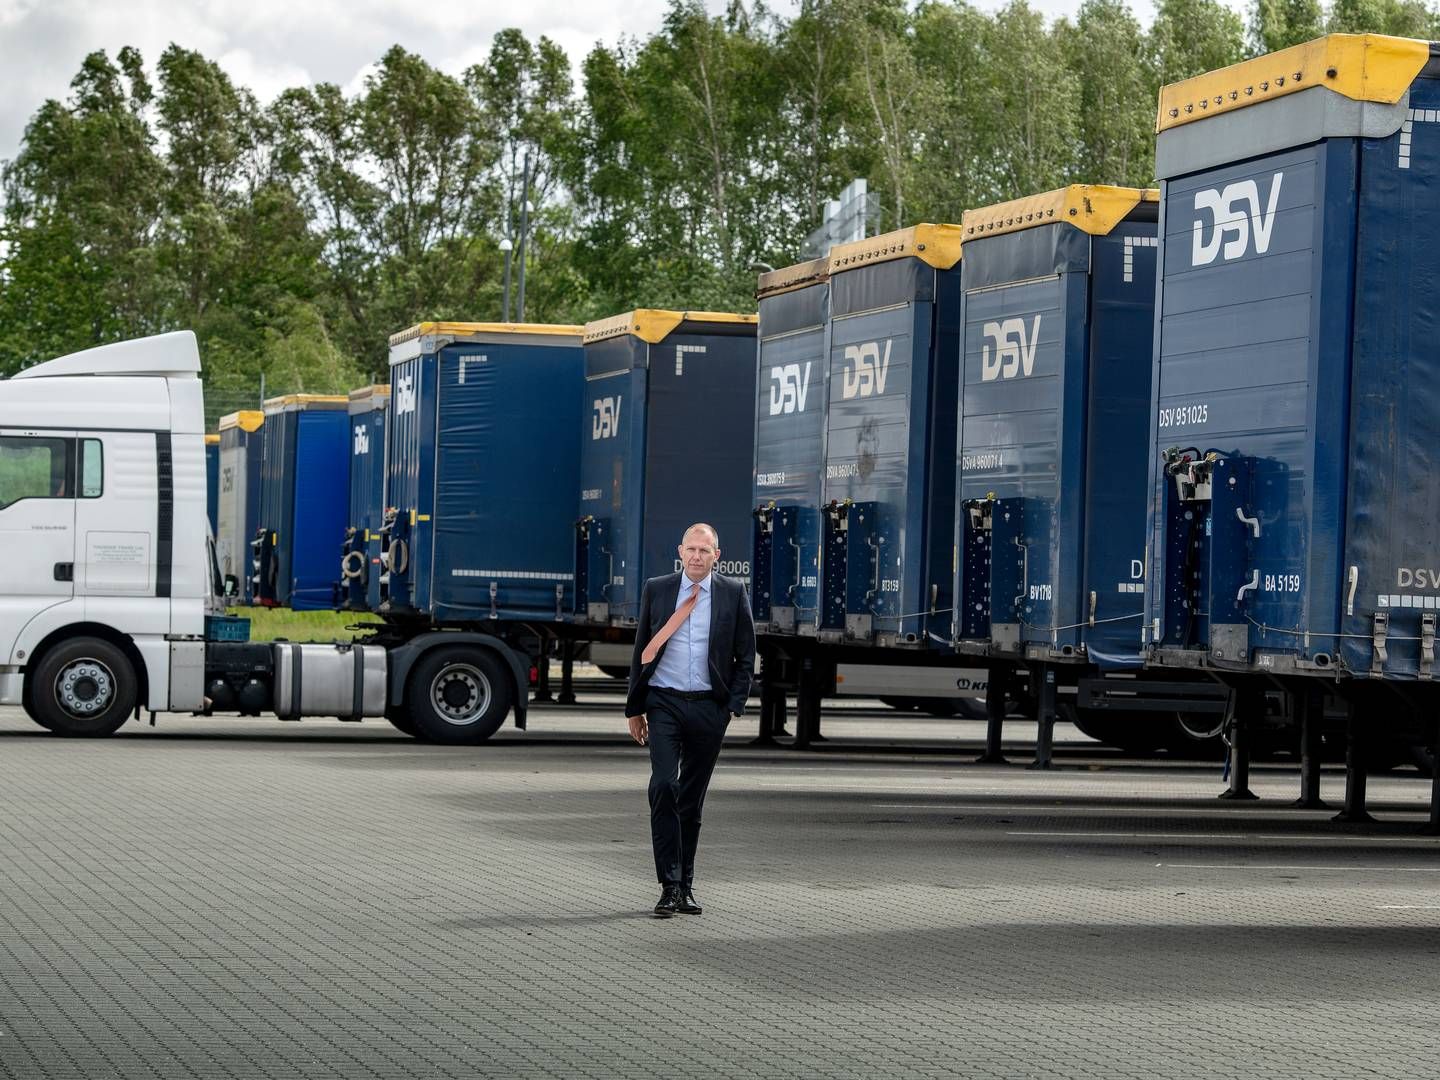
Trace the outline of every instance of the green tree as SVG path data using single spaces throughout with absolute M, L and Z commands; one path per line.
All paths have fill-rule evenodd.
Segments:
M 1256 0 L 1250 15 L 1250 35 L 1256 53 L 1274 52 L 1319 37 L 1324 31 L 1324 14 L 1319 0 Z
M 1084 182 L 1147 186 L 1153 177 L 1155 103 L 1159 87 L 1145 61 L 1145 34 L 1123 0 L 1085 0 L 1073 27 L 1066 24 L 1056 28 L 1062 39 L 1068 67 L 1077 78 L 1079 91 L 1078 130 L 1080 150 L 1073 175 Z
M 166 329 L 164 289 L 154 249 L 163 188 L 163 169 L 145 113 L 153 95 L 138 52 L 126 47 L 113 63 L 103 51 L 88 54 L 72 83 L 68 102 L 46 101 L 27 125 L 21 151 L 4 169 L 3 253 L 0 257 L 0 370 L 12 371 L 23 364 L 104 342 Z
M 1022 0 L 1014 0 L 992 20 L 985 37 L 984 107 L 994 123 L 992 139 L 983 158 L 987 176 L 1001 199 L 1020 197 L 1060 186 L 1075 178 L 1081 145 L 1076 119 L 1080 109 L 1081 95 L 1077 77 L 1070 68 L 1059 36 L 1046 29 L 1042 15 Z
M 1149 37 L 1149 55 L 1157 85 L 1164 85 L 1236 63 L 1245 57 L 1244 29 L 1240 16 L 1219 0 L 1160 0 Z
M 913 15 L 913 50 L 926 104 L 918 118 L 913 168 L 908 186 L 909 224 L 921 220 L 958 223 L 965 209 L 993 201 L 996 196 L 994 180 L 976 162 L 989 154 L 999 135 L 997 124 L 986 105 L 989 88 L 985 79 L 984 56 L 991 19 L 966 3 L 931 2 L 922 4 Z
M 559 178 L 566 160 L 574 156 L 578 111 L 568 57 L 558 45 L 544 36 L 532 44 L 519 29 L 506 29 L 496 34 L 486 61 L 467 70 L 464 81 L 496 143 L 495 184 L 502 209 L 489 228 L 495 239 L 519 240 L 524 163 L 529 160 L 529 240 L 524 256 L 528 265 L 526 319 L 554 318 L 584 294 L 576 275 L 567 273 L 573 215 Z M 518 280 L 513 291 L 518 301 Z
M 1325 29 L 1333 33 L 1380 33 L 1413 38 L 1430 39 L 1436 35 L 1440 20 L 1435 10 L 1416 0 L 1334 0 Z
M 772 33 L 774 62 L 770 67 L 778 79 L 771 91 L 780 105 L 771 148 L 778 170 L 774 186 L 775 203 L 785 208 L 784 216 L 764 253 L 764 262 L 782 264 L 798 257 L 805 234 L 819 225 L 822 202 L 856 176 L 869 173 L 873 156 L 869 147 L 847 138 L 859 52 L 850 0 L 803 0 L 793 20 L 775 19 Z

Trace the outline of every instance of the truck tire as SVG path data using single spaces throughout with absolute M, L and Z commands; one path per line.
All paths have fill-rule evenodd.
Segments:
M 603 674 L 613 679 L 628 680 L 630 672 L 629 668 L 617 665 L 605 664 L 601 664 L 596 666 Z
M 406 710 L 421 739 L 452 745 L 473 745 L 485 741 L 501 727 L 510 710 L 512 693 L 509 678 L 500 659 L 487 649 L 458 645 L 439 647 L 421 657 L 412 670 L 406 694 Z
M 391 707 L 386 714 L 386 718 L 399 732 L 412 737 L 418 737 L 420 733 L 405 707 Z
M 46 730 L 52 730 L 50 723 L 38 714 L 29 700 L 27 693 L 26 699 L 23 705 L 25 711 L 32 721 Z
M 34 670 L 31 694 L 36 722 L 64 737 L 101 737 L 111 735 L 126 722 L 135 708 L 138 689 L 136 675 L 130 660 L 120 648 L 100 638 L 82 637 L 61 643 L 44 653 Z

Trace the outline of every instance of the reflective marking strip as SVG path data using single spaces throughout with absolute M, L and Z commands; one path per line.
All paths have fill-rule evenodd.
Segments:
M 508 578 L 565 582 L 574 581 L 574 575 L 561 573 L 517 570 L 462 569 L 456 568 L 451 571 L 452 577 L 476 578 Z
M 702 354 L 707 353 L 707 346 L 701 345 L 689 345 L 681 344 L 676 346 L 676 355 L 675 374 L 679 376 L 683 375 L 683 364 L 684 356 L 687 352 L 691 353 Z
M 1434 109 L 1408 109 L 1400 131 L 1398 154 L 1398 168 L 1403 169 L 1410 169 L 1411 149 L 1413 133 L 1413 127 L 1415 123 L 1440 121 L 1440 110 Z
M 1435 610 L 1440 609 L 1440 597 L 1429 595 L 1395 594 L 1379 594 L 1376 598 L 1376 608 L 1396 608 L 1420 610 Z
M 1123 282 L 1128 283 L 1133 282 L 1134 260 L 1133 248 L 1138 247 L 1144 247 L 1151 248 L 1158 247 L 1158 237 L 1126 236 L 1124 240 L 1123 259 Z

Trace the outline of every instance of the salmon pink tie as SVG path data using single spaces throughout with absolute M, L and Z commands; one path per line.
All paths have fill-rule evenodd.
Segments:
M 643 649 L 641 656 L 642 664 L 647 665 L 655 659 L 663 646 L 687 619 L 698 602 L 700 583 L 694 583 L 691 593 L 675 611 L 669 619 Z

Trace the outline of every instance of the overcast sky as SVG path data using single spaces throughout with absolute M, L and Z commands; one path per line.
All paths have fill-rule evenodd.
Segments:
M 138 47 L 151 69 L 165 47 L 173 42 L 214 59 L 236 80 L 267 101 L 287 87 L 328 81 L 357 90 L 366 71 L 392 44 L 399 44 L 452 74 L 484 58 L 495 31 L 517 25 L 532 38 L 544 33 L 560 43 L 576 63 L 597 42 L 613 43 L 625 35 L 643 37 L 659 25 L 667 0 L 477 0 L 456 5 L 415 0 L 131 0 L 0 0 L 0 160 L 14 157 L 27 121 L 46 98 L 65 98 L 69 83 L 86 53 L 103 48 L 113 57 L 126 44 Z M 1074 13 L 1080 0 L 1032 0 L 1033 5 L 1051 16 Z M 1147 25 L 1154 9 L 1150 0 L 1131 0 L 1133 11 Z M 793 10 L 793 0 L 771 0 L 779 11 Z M 725 0 L 705 0 L 711 11 L 723 11 Z M 979 0 L 982 7 L 999 7 L 995 0 Z

